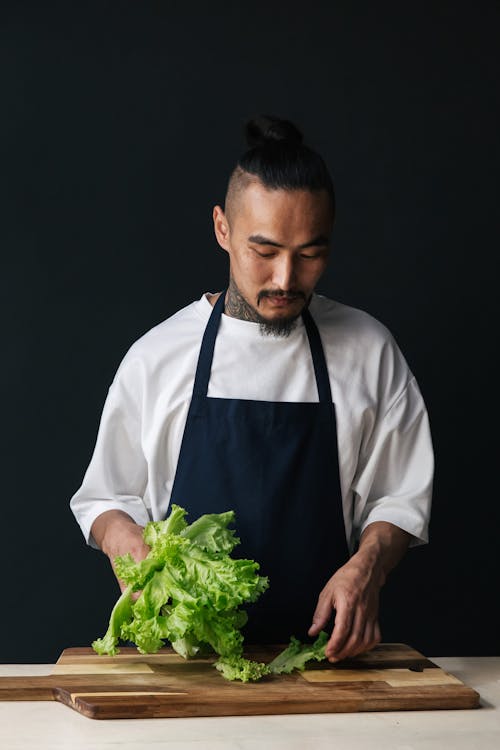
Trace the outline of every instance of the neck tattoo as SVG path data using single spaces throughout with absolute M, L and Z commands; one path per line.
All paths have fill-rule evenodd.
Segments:
M 261 322 L 261 317 L 246 301 L 241 294 L 232 276 L 231 276 L 226 298 L 225 309 L 225 313 L 228 315 L 242 320 L 254 322 Z

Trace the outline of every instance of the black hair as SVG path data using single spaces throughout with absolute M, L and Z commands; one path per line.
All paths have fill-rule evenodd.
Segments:
M 302 132 L 291 121 L 268 115 L 259 115 L 245 122 L 244 131 L 248 148 L 238 160 L 233 172 L 235 176 L 243 171 L 258 178 L 268 189 L 283 189 L 287 190 L 304 189 L 315 191 L 325 190 L 330 195 L 333 216 L 335 212 L 335 197 L 333 183 L 325 162 L 317 152 L 304 144 Z

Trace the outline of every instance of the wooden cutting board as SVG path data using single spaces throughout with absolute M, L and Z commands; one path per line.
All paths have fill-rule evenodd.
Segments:
M 57 700 L 88 717 L 102 719 L 247 715 L 439 709 L 468 709 L 479 707 L 479 694 L 404 643 L 381 644 L 363 655 L 334 664 L 315 661 L 306 671 L 267 677 L 256 683 L 229 682 L 211 665 L 215 658 L 185 660 L 169 648 L 163 648 L 157 654 L 142 655 L 134 648 L 124 646 L 116 657 L 99 656 L 90 648 L 70 648 L 63 651 L 50 676 L 32 677 L 0 678 L 0 700 Z M 248 647 L 246 656 L 268 663 L 284 646 Z

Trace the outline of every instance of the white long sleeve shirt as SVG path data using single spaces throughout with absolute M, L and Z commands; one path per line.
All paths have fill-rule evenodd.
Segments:
M 434 462 L 428 415 L 417 382 L 389 330 L 368 313 L 314 293 L 309 308 L 319 329 L 328 366 L 337 423 L 337 445 L 331 445 L 332 457 L 337 450 L 347 543 L 352 553 L 365 526 L 375 521 L 388 521 L 412 534 L 411 546 L 427 542 L 431 503 Z M 166 517 L 190 401 L 201 340 L 213 307 L 205 294 L 144 334 L 127 351 L 108 390 L 93 454 L 82 483 L 69 503 L 88 545 L 97 546 L 90 532 L 94 519 L 106 510 L 119 509 L 129 514 L 139 525 Z M 289 337 L 262 336 L 258 324 L 222 315 L 215 347 L 207 397 L 300 402 L 319 400 L 308 338 L 301 317 Z

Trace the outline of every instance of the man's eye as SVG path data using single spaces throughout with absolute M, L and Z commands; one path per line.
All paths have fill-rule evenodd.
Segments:
M 321 257 L 322 257 L 323 253 L 321 252 L 316 252 L 318 253 L 308 254 L 302 253 L 301 256 L 302 258 L 307 259 L 317 259 Z
M 255 249 L 256 248 L 251 248 L 257 255 L 263 258 L 269 258 L 274 256 L 275 254 L 274 252 L 266 253 L 261 252 Z

